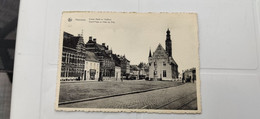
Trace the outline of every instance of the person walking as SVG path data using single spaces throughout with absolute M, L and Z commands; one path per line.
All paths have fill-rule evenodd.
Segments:
M 123 82 L 123 77 L 121 77 L 121 82 Z
M 185 77 L 183 72 L 182 77 L 182 83 L 184 83 Z

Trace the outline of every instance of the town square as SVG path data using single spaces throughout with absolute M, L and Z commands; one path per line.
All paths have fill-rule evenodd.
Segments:
M 171 14 L 168 19 L 168 14 L 155 14 L 169 20 L 174 19 L 173 23 L 162 25 L 157 21 L 162 19 L 151 14 L 145 14 L 141 15 L 133 14 L 118 14 L 123 17 L 121 19 L 114 14 L 101 14 L 105 17 L 90 16 L 95 14 L 89 13 L 85 14 L 83 13 L 75 19 L 69 15 L 64 17 L 64 25 L 61 30 L 61 38 L 59 62 L 59 68 L 57 89 L 57 108 L 63 110 L 91 110 L 116 109 L 130 111 L 132 109 L 138 112 L 138 110 L 157 110 L 172 111 L 176 110 L 188 112 L 197 112 L 200 108 L 199 90 L 199 76 L 198 43 L 196 40 L 196 14 L 189 14 L 183 15 L 179 14 Z M 128 19 L 142 19 L 145 21 L 131 21 Z M 125 24 L 124 21 L 133 22 L 133 25 Z M 179 21 L 185 21 L 185 24 L 179 24 Z M 156 21 L 159 24 L 149 24 Z
M 96 108 L 122 108 L 145 109 L 145 108 L 152 109 L 192 109 L 197 110 L 196 87 L 196 69 L 192 68 L 185 71 L 180 75 L 178 71 L 178 66 L 172 57 L 171 37 L 169 28 L 166 32 L 166 42 L 165 40 L 166 50 L 159 44 L 155 52 L 152 54 L 150 49 L 148 59 L 149 63 L 145 63 L 141 62 L 137 65 L 131 65 L 129 60 L 124 56 L 113 54 L 113 50 L 109 50 L 109 46 L 104 43 L 98 45 L 96 37 L 93 40 L 91 35 L 88 41 L 85 45 L 83 42 L 82 33 L 77 36 L 64 32 L 62 64 L 59 104 L 60 107 Z M 164 97 L 162 101 L 162 96 Z
M 68 107 L 89 108 L 105 108 L 142 109 L 162 109 L 191 110 L 196 110 L 197 108 L 196 88 L 196 84 L 192 83 L 188 83 L 184 84 L 180 82 L 156 81 L 151 82 L 149 81 L 139 80 L 129 81 L 127 80 L 123 82 L 119 81 L 105 81 L 101 83 L 99 82 L 65 82 L 61 84 L 61 92 L 67 95 L 60 95 L 60 107 L 64 107 L 64 108 Z

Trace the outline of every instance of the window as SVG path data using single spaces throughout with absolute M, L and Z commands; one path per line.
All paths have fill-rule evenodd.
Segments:
M 62 62 L 65 62 L 65 56 L 62 56 Z
M 163 62 L 163 66 L 166 66 L 166 62 Z
M 163 77 L 164 77 L 168 76 L 166 74 L 166 70 L 163 70 Z

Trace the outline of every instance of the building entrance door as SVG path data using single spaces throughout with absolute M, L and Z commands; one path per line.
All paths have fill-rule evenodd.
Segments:
M 86 79 L 86 69 L 84 72 L 84 77 L 83 75 L 85 81 Z
M 94 69 L 90 69 L 90 80 L 95 80 L 95 78 L 96 70 Z

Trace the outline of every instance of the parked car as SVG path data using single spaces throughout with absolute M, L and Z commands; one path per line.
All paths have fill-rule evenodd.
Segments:
M 145 80 L 149 81 L 149 77 L 146 77 Z
M 137 76 L 135 75 L 131 75 L 129 79 L 132 80 L 136 80 L 137 78 Z
M 145 75 L 139 75 L 139 79 L 145 79 Z

